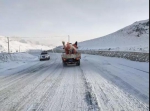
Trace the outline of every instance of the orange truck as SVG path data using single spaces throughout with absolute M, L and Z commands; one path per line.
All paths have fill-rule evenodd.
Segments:
M 77 64 L 75 65 L 80 66 L 81 53 L 79 53 L 77 49 L 78 49 L 77 45 L 77 41 L 75 44 L 67 43 L 66 45 L 64 41 L 61 43 L 63 44 L 63 48 L 65 52 L 65 53 L 62 54 L 62 61 L 64 66 L 67 66 L 69 64 Z

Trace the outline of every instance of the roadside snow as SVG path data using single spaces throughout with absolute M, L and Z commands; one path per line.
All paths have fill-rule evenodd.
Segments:
M 2 74 L 2 72 L 9 70 L 11 70 L 17 68 L 19 69 L 21 65 L 22 66 L 26 66 L 26 65 L 31 63 L 33 66 L 32 61 L 33 63 L 38 60 L 38 56 L 34 56 L 30 54 L 26 53 L 13 53 L 9 54 L 5 53 L 1 54 L 3 53 L 0 53 L 0 57 L 2 57 L 5 59 L 0 59 L 0 74 Z
M 114 58 L 98 56 L 88 55 L 84 55 L 83 58 L 86 61 L 82 63 L 84 68 L 86 68 L 86 63 L 90 64 L 94 72 L 98 73 L 106 79 L 110 81 L 114 84 L 121 88 L 125 91 L 139 98 L 143 101 L 147 103 L 149 102 L 149 67 L 149 63 L 141 62 L 135 62 L 128 60 L 119 58 Z

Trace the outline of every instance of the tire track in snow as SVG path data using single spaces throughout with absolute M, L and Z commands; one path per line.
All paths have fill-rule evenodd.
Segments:
M 84 83 L 81 76 L 81 73 L 78 68 L 79 67 L 69 66 L 68 67 L 64 67 L 63 76 L 64 76 L 61 82 L 61 83 L 57 89 L 57 90 L 54 96 L 50 99 L 49 100 L 46 105 L 48 107 L 45 107 L 44 111 L 76 111 L 87 111 L 88 109 L 88 107 L 85 100 L 85 90 Z
M 7 91 L 6 96 L 2 95 L 3 98 L 3 96 L 6 98 L 1 99 L 4 101 L 1 105 L 2 107 L 2 104 L 6 104 L 5 103 L 4 99 L 5 100 L 9 101 L 7 102 L 6 103 L 9 104 L 9 102 L 11 106 L 12 104 L 11 103 L 12 101 L 16 101 L 15 99 L 15 95 L 17 100 L 18 99 L 21 99 L 17 97 L 18 96 L 20 96 L 20 90 L 25 89 L 23 88 L 27 88 L 25 87 L 29 85 L 33 82 L 37 80 L 36 79 L 42 76 L 41 72 L 42 73 L 44 71 L 49 70 L 49 67 L 53 66 L 53 65 L 55 62 L 51 64 L 50 65 L 48 68 L 43 69 L 36 73 L 33 73 L 32 76 L 30 72 L 29 74 L 26 78 L 22 78 L 22 82 L 21 80 L 19 84 L 19 82 L 15 83 L 18 84 L 16 88 L 16 85 L 15 85 L 12 87 L 8 88 L 9 91 Z M 26 95 L 23 95 L 23 99 L 25 96 Z M 14 103 L 17 104 L 19 103 Z
M 29 70 L 25 72 L 21 72 L 17 74 L 15 74 L 12 78 L 12 76 L 8 78 L 3 80 L 4 81 L 0 81 L 1 84 L 0 85 L 1 89 L 0 87 L 0 90 L 6 89 L 4 88 L 8 87 L 13 84 L 17 82 L 22 81 L 23 78 L 27 77 L 27 76 L 37 72 L 48 67 L 47 65 L 50 65 L 49 63 L 47 64 L 46 63 L 44 67 L 44 64 L 43 64 L 39 66 L 37 66 L 37 67 L 32 69 L 31 67 L 30 70 Z
M 112 111 L 114 110 L 118 110 L 135 111 L 148 111 L 149 107 L 148 109 L 147 105 L 139 101 L 135 98 L 129 94 L 124 92 L 110 82 L 104 79 L 101 75 L 101 73 L 104 73 L 96 66 L 97 65 L 92 63 L 87 60 L 86 59 L 84 66 L 83 64 L 82 69 L 86 69 L 84 70 L 86 73 L 86 77 L 88 78 L 88 82 L 89 81 L 91 85 L 92 83 L 92 88 L 95 93 L 99 104 L 102 110 Z
M 71 100 L 73 100 L 72 104 L 70 104 L 69 109 L 74 109 L 74 110 L 76 109 L 78 111 L 86 111 L 88 110 L 88 106 L 86 100 L 85 102 L 85 98 L 86 90 L 85 83 L 82 78 L 82 71 L 81 73 L 78 66 L 76 66 L 74 72 L 76 74 L 72 74 L 72 78 L 74 79 L 69 81 L 73 81 L 73 88 L 69 90 L 72 90 L 72 95 L 70 96 Z
M 14 94 L 20 90 L 18 89 L 22 89 L 23 88 L 28 84 L 33 81 L 33 78 L 37 78 L 42 75 L 39 73 L 41 72 L 46 69 L 44 67 L 41 71 L 38 67 L 37 69 L 39 69 L 35 71 L 34 69 L 32 72 L 28 73 L 23 76 L 20 77 L 14 81 L 13 82 L 11 81 L 9 82 L 8 80 L 8 84 L 4 85 L 0 90 L 0 103 L 7 99 L 9 95 L 10 96 Z M 50 64 L 53 65 L 53 64 L 54 63 Z M 40 74 L 37 74 L 38 73 Z
M 109 71 L 99 64 L 95 65 L 97 63 L 93 64 L 97 69 L 98 67 L 98 70 L 104 73 L 106 73 L 101 75 L 103 76 L 111 81 L 115 84 L 118 85 L 119 82 L 119 87 L 128 92 L 132 94 L 136 94 L 138 97 L 139 98 L 145 102 L 148 103 L 149 101 L 149 97 L 146 95 L 142 93 L 134 87 L 130 85 L 130 84 L 126 82 L 121 78 L 113 74 Z M 121 69 L 115 66 L 110 65 L 113 66 L 111 67 L 109 68 L 114 72 L 116 72 L 116 70 L 113 69 L 116 68 L 120 70 L 117 71 L 122 70 Z M 124 69 L 124 72 L 129 73 L 129 72 L 132 73 L 129 71 L 125 71 Z M 113 67 L 115 68 L 111 68 Z M 133 80 L 134 82 L 134 79 Z
M 4 78 L 0 78 L 0 82 L 7 81 L 9 79 L 15 78 L 19 76 L 18 75 L 25 73 L 29 73 L 33 70 L 39 69 L 37 67 L 43 66 L 45 63 L 42 63 L 42 65 L 39 61 L 36 65 L 35 63 L 34 65 L 29 67 L 25 69 L 23 69 L 20 71 L 14 72 L 16 73 L 10 74 L 9 75 L 2 77 Z M 14 69 L 16 69 L 15 67 Z
M 24 69 L 16 73 L 11 74 L 11 75 L 6 76 L 1 80 L 0 78 L 0 87 L 4 88 L 4 86 L 8 86 L 10 84 L 11 86 L 12 83 L 19 82 L 17 81 L 22 79 L 20 78 L 24 78 L 28 75 L 32 75 L 30 74 L 35 73 L 39 71 L 48 67 L 50 66 L 48 65 L 54 64 L 56 62 L 57 58 L 52 61 L 45 62 L 43 63 L 39 62 L 36 64 L 26 69 Z
M 142 70 L 129 66 L 121 64 L 118 64 L 129 68 L 135 69 L 139 71 L 144 72 L 148 74 L 149 74 L 149 72 Z
M 53 77 L 56 73 L 58 68 L 60 67 L 60 64 L 58 64 L 57 67 L 56 66 L 50 74 L 49 72 L 49 75 L 43 80 L 31 91 L 28 94 L 25 98 L 23 98 L 21 99 L 25 102 L 23 102 L 17 106 L 11 111 L 17 111 L 26 110 L 31 111 L 29 110 L 33 111 L 31 110 L 36 110 L 37 107 L 41 104 L 42 104 L 42 99 L 45 99 L 45 95 L 48 93 L 48 89 L 49 90 L 53 87 L 54 87 L 55 82 L 56 84 L 56 80 L 54 79 L 59 78 L 59 74 L 58 77 Z M 41 87 L 42 88 L 44 88 L 42 89 L 47 92 L 42 92 L 44 93 L 44 97 L 43 95 L 39 95 L 42 97 L 40 97 L 40 101 L 35 101 L 37 98 L 37 91 L 39 91 Z M 49 82 L 51 81 L 52 83 L 50 84 Z M 52 81 L 53 78 L 55 81 Z
M 47 104 L 50 99 L 51 101 L 51 97 L 52 99 L 54 95 L 55 95 L 56 91 L 60 84 L 63 78 L 63 71 L 64 73 L 63 67 L 59 75 L 48 89 L 44 95 L 41 99 L 40 101 L 40 105 L 39 103 L 34 109 L 33 107 L 31 111 L 34 110 L 35 111 L 39 111 L 43 110 L 47 107 L 49 107 L 45 104 Z M 28 111 L 30 111 L 29 109 Z
M 85 99 L 87 103 L 87 104 L 89 107 L 88 111 L 94 111 L 92 110 L 97 111 L 101 111 L 100 106 L 99 108 L 98 102 L 96 96 L 92 90 L 92 88 L 90 84 L 91 83 L 88 83 L 87 79 L 86 79 L 84 71 L 80 68 L 82 67 L 79 68 L 82 74 L 82 78 L 84 82 L 86 89 Z

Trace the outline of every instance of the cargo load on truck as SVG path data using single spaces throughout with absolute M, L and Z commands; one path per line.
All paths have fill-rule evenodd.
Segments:
M 63 46 L 64 52 L 62 55 L 62 61 L 64 66 L 66 66 L 68 64 L 77 64 L 75 65 L 80 66 L 81 53 L 78 52 L 78 45 L 77 47 L 78 43 L 76 41 L 74 44 L 67 42 L 67 43 L 66 45 L 64 41 L 62 42 Z

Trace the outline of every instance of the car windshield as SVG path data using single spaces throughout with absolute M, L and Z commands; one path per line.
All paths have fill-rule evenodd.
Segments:
M 48 53 L 41 53 L 41 55 L 46 55 Z

